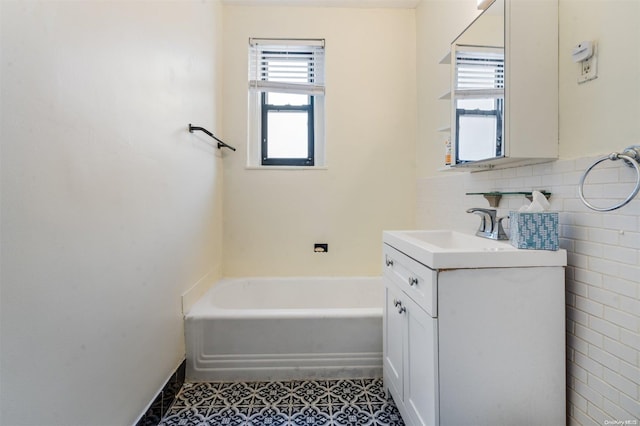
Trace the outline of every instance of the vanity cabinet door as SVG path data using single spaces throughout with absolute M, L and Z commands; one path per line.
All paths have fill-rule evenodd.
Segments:
M 437 319 L 433 318 L 410 299 L 405 302 L 406 310 L 407 338 L 406 342 L 407 352 L 404 385 L 405 404 L 413 425 L 435 425 L 439 424 L 438 401 L 437 334 Z
M 403 293 L 393 285 L 388 283 L 388 279 L 385 276 L 385 301 L 383 321 L 383 361 L 384 379 L 386 387 L 391 388 L 399 400 L 399 404 L 404 398 L 403 392 L 404 388 L 403 382 L 405 350 L 404 345 L 406 328 L 405 323 L 405 316 L 398 312 L 397 302 L 403 299 Z M 405 295 L 404 299 L 408 299 Z

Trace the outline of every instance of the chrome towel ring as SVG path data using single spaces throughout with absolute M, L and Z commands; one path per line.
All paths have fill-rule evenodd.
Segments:
M 640 190 L 640 145 L 633 145 L 624 149 L 622 153 L 618 153 L 614 152 L 609 155 L 596 160 L 593 164 L 586 169 L 579 182 L 579 196 L 582 202 L 590 209 L 601 212 L 605 212 L 615 210 L 622 207 L 627 204 L 637 195 Z M 584 196 L 583 189 L 586 177 L 591 170 L 597 165 L 606 160 L 618 161 L 617 160 L 622 159 L 627 166 L 635 168 L 636 174 L 636 183 L 632 192 L 621 202 L 609 207 L 600 207 L 594 206 L 587 201 Z

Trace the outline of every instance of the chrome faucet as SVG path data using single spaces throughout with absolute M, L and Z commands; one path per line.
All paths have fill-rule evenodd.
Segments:
M 465 212 L 478 214 L 481 218 L 481 222 L 476 235 L 485 238 L 497 240 L 507 240 L 508 237 L 502 226 L 502 220 L 509 216 L 497 217 L 495 209 L 475 208 L 470 208 Z

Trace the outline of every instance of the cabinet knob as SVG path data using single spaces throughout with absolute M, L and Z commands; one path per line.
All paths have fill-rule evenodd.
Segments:
M 390 267 L 394 265 L 394 261 L 388 257 L 385 258 L 385 263 L 387 267 Z
M 397 307 L 402 304 L 401 303 L 399 300 L 398 300 L 394 298 L 393 301 L 394 306 Z
M 398 313 L 401 314 L 405 312 L 406 312 L 406 307 L 402 306 L 401 302 L 398 307 Z
M 414 286 L 418 284 L 418 278 L 414 277 L 409 277 L 408 280 L 410 286 Z

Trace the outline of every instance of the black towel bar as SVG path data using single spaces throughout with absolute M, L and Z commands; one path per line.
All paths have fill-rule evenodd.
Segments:
M 218 149 L 225 148 L 231 149 L 232 151 L 236 151 L 236 148 L 233 147 L 227 144 L 215 136 L 209 131 L 206 129 L 202 127 L 193 126 L 190 123 L 188 129 L 191 134 L 195 131 L 201 131 L 205 133 L 214 139 L 218 142 L 217 147 Z

